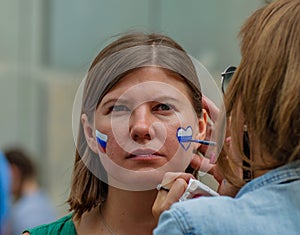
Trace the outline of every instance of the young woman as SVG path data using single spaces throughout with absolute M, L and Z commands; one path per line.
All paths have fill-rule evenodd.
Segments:
M 205 138 L 207 113 L 202 109 L 202 97 L 198 77 L 193 63 L 188 55 L 178 44 L 168 37 L 158 34 L 131 33 L 121 37 L 102 50 L 94 60 L 84 81 L 83 88 L 82 104 L 79 111 L 81 119 L 77 141 L 77 148 L 72 187 L 69 199 L 71 214 L 51 224 L 41 226 L 37 228 L 26 230 L 28 234 L 151 234 L 156 224 L 151 210 L 157 194 L 156 185 L 160 183 L 165 172 L 169 171 L 184 172 L 190 164 L 198 165 L 199 157 L 194 154 L 202 143 L 197 143 Z M 168 191 L 163 186 L 157 189 Z
M 222 155 L 218 160 L 218 165 L 226 179 L 226 183 L 221 186 L 226 187 L 229 183 L 237 187 L 242 187 L 234 198 L 222 196 L 218 197 L 202 197 L 173 205 L 170 210 L 165 211 L 160 217 L 158 227 L 154 230 L 154 234 L 250 234 L 299 234 L 300 228 L 299 220 L 300 216 L 300 76 L 300 0 L 278 0 L 265 7 L 256 11 L 246 22 L 241 31 L 242 41 L 241 46 L 242 60 L 229 85 L 225 97 L 225 103 L 227 115 L 230 119 L 229 128 L 231 135 L 231 143 L 226 155 Z M 160 191 L 153 210 L 157 216 L 180 196 L 180 190 L 172 191 L 173 186 L 171 181 L 167 186 L 171 188 L 169 193 Z M 242 170 L 249 172 L 247 182 L 243 179 Z M 249 163 L 249 167 L 244 167 L 243 162 Z M 165 175 L 164 181 L 171 175 Z M 248 144 L 249 156 L 246 150 Z M 250 139 L 247 143 L 247 134 Z

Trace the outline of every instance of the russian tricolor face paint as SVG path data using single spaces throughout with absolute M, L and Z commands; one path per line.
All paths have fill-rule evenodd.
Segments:
M 187 126 L 186 128 L 180 127 L 177 129 L 176 136 L 182 148 L 186 151 L 188 150 L 192 142 L 198 143 L 206 145 L 212 145 L 212 146 L 216 145 L 216 143 L 212 141 L 202 140 L 193 139 L 193 131 L 191 126 Z
M 107 135 L 104 134 L 97 130 L 94 132 L 96 133 L 96 137 L 98 146 L 98 148 L 102 153 L 106 153 L 107 139 L 108 139 Z

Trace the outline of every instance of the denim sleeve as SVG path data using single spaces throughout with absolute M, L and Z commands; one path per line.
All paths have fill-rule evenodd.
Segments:
M 173 210 L 169 210 L 162 213 L 159 219 L 158 225 L 155 229 L 153 233 L 155 235 L 163 235 L 170 234 L 175 235 L 184 234 L 180 226 L 180 221 L 177 221 L 177 219 L 175 215 Z

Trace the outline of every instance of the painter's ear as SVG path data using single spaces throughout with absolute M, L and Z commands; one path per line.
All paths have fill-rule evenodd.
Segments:
M 198 118 L 198 127 L 199 132 L 196 136 L 196 137 L 198 140 L 202 140 L 205 139 L 206 135 L 207 121 L 207 113 L 205 109 L 202 109 L 203 113 L 202 117 L 200 118 Z
M 81 119 L 82 124 L 84 132 L 84 133 L 87 143 L 92 151 L 97 154 L 98 153 L 97 148 L 97 142 L 95 136 L 93 127 L 90 124 L 88 120 L 88 118 L 86 114 L 82 114 Z

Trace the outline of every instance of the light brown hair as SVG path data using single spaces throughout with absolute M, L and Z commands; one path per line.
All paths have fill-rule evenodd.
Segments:
M 232 143 L 238 146 L 239 153 L 242 160 L 249 162 L 251 170 L 270 170 L 288 163 L 300 158 L 300 36 L 300 0 L 277 0 L 253 13 L 243 26 L 240 32 L 242 57 L 241 62 L 228 87 L 225 97 L 225 104 L 227 117 L 231 117 L 231 130 Z M 239 181 L 232 167 L 234 161 L 228 152 L 229 158 L 228 162 L 223 155 L 219 160 L 226 178 L 236 186 L 241 187 L 245 182 Z M 252 160 L 255 153 L 254 161 L 248 160 L 244 154 L 241 134 L 245 123 L 250 135 L 250 149 Z M 256 156 L 263 160 L 259 165 L 255 160 Z M 271 155 L 271 161 L 263 157 Z

